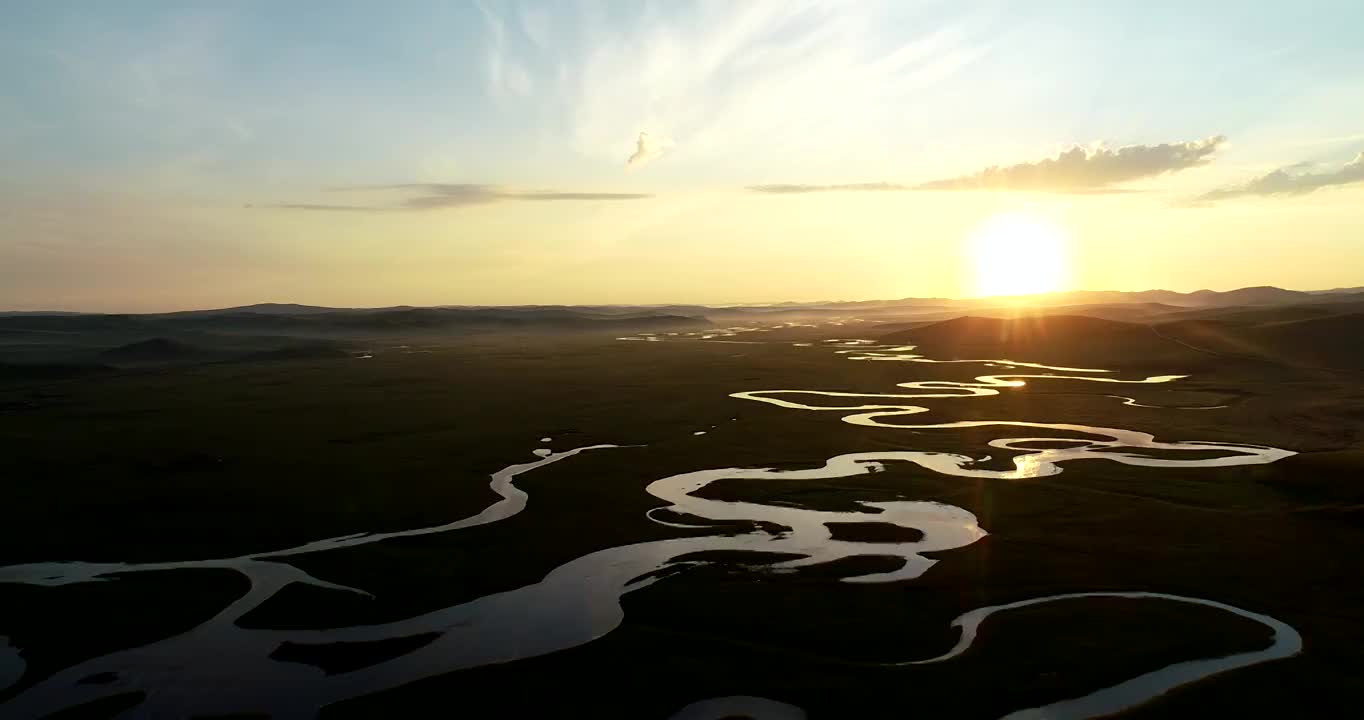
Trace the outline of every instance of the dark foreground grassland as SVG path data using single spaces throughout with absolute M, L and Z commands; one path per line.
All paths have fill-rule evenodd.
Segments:
M 551 711 L 602 717 L 662 717 L 690 701 L 727 694 L 761 695 L 801 705 L 815 717 L 986 717 L 1085 693 L 1169 663 L 1259 648 L 1266 642 L 1262 627 L 1214 610 L 1153 600 L 1069 600 L 997 616 L 986 623 L 975 648 L 952 663 L 918 668 L 885 664 L 940 655 L 956 641 L 951 618 L 975 607 L 1052 594 L 1101 590 L 1147 590 L 1206 598 L 1273 615 L 1303 633 L 1303 655 L 1212 678 L 1136 711 L 1132 716 L 1327 716 L 1364 691 L 1364 448 L 1360 447 L 1364 385 L 1357 374 L 1233 358 L 1163 345 L 1149 357 L 1084 345 L 1082 360 L 1135 375 L 1192 374 L 1174 385 L 1114 385 L 1042 379 L 995 397 L 923 401 L 934 410 L 910 422 L 1000 419 L 1079 423 L 1152 432 L 1160 439 L 1264 443 L 1301 452 L 1274 465 L 1213 469 L 1142 468 L 1095 461 L 1068 463 L 1060 476 L 1024 481 L 971 480 L 893 464 L 882 474 L 813 482 L 719 482 L 703 491 L 708 496 L 843 510 L 856 500 L 940 500 L 972 511 L 990 535 L 970 547 L 938 554 L 939 563 L 917 580 L 886 585 L 840 584 L 839 576 L 880 568 L 870 557 L 773 576 L 726 561 L 680 573 L 626 596 L 624 625 L 597 642 L 543 657 L 445 675 L 328 708 L 325 716 L 366 717 L 487 707 L 506 717 Z M 728 397 L 739 390 L 794 389 L 895 392 L 895 382 L 1015 372 L 974 366 L 850 361 L 826 348 L 695 342 L 621 342 L 608 337 L 486 337 L 417 353 L 380 348 L 371 359 L 340 358 L 123 371 L 66 379 L 20 379 L 0 386 L 0 470 L 7 508 L 0 529 L 0 564 L 60 560 L 144 561 L 217 557 L 285 547 L 325 537 L 435 525 L 477 512 L 494 500 L 487 474 L 531 456 L 546 435 L 556 450 L 601 442 L 637 446 L 582 454 L 517 478 L 531 500 L 523 514 L 490 526 L 292 559 L 319 578 L 370 590 L 374 599 L 294 585 L 242 620 L 245 626 L 319 628 L 393 620 L 534 582 L 563 562 L 606 547 L 695 533 L 650 523 L 643 513 L 664 503 L 643 491 L 648 482 L 674 473 L 720 467 L 807 467 L 847 452 L 905 449 L 995 454 L 987 440 L 1019 434 L 1012 428 L 913 431 L 858 427 L 839 422 L 840 413 L 794 411 Z M 182 631 L 242 592 L 232 574 L 198 571 L 141 575 L 104 583 L 48 588 L 0 585 L 0 630 L 31 662 L 23 684 L 83 658 Z M 402 649 L 342 647 L 279 655 L 325 667 L 349 667 Z M 1187 411 L 1125 406 L 1109 393 L 1167 406 L 1230 405 L 1221 410 Z M 814 330 L 752 338 L 808 342 Z M 1062 363 L 1063 352 L 1011 358 Z

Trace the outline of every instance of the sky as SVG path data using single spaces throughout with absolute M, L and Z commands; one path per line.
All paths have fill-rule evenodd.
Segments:
M 980 285 L 980 234 L 1002 227 L 1040 227 L 1065 248 L 1061 287 L 1081 289 L 1224 289 L 1267 284 L 1303 290 L 1364 285 L 1364 7 L 1358 0 L 1277 2 L 891 1 L 543 2 L 360 2 L 15 0 L 0 11 L 0 308 L 138 312 L 281 302 L 350 306 L 476 304 L 717 303 L 987 295 Z M 987 237 L 990 248 L 1015 243 L 1013 257 L 1032 257 L 1031 233 Z

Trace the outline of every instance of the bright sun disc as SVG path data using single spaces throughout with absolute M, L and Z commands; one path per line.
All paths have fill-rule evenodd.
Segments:
M 1009 296 L 1052 292 L 1065 289 L 1069 276 L 1069 244 L 1065 233 L 1057 226 L 1041 218 L 1021 213 L 1008 213 L 994 216 L 985 221 L 975 230 L 970 239 L 970 250 L 975 272 L 975 288 L 977 296 Z

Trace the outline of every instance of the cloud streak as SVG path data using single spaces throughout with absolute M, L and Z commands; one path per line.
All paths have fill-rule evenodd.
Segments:
M 1134 180 L 1153 177 L 1207 164 L 1225 139 L 1222 135 L 1198 141 L 1152 145 L 1132 145 L 1114 149 L 1073 147 L 1054 158 L 1002 167 L 992 166 L 970 175 L 936 180 L 910 185 L 882 181 L 876 182 L 836 184 L 763 184 L 747 186 L 750 191 L 768 194 L 796 194 L 830 192 L 941 191 L 981 190 L 992 191 L 1024 191 L 1078 194 L 1111 194 L 1137 191 L 1116 186 Z
M 251 208 L 260 208 L 294 210 L 323 211 L 352 212 L 368 212 L 392 209 L 388 208 L 359 206 L 309 203 L 276 203 L 262 205 L 248 204 L 244 207 Z
M 645 132 L 639 132 L 634 153 L 630 155 L 626 162 L 626 167 L 632 169 L 644 166 L 661 156 L 670 146 L 667 140 Z
M 826 192 L 866 192 L 905 191 L 917 189 L 913 186 L 885 182 L 869 182 L 865 183 L 832 184 L 824 185 L 789 184 L 767 184 L 751 185 L 746 188 L 754 192 L 769 194 L 800 194 Z
M 478 184 L 422 183 L 326 188 L 330 192 L 390 192 L 409 193 L 407 197 L 394 204 L 374 204 L 280 203 L 256 206 L 277 209 L 321 211 L 396 212 L 446 209 L 489 204 L 508 201 L 545 202 L 570 201 L 621 201 L 649 199 L 652 194 L 636 193 L 592 192 L 545 190 L 515 190 L 493 185 Z
M 748 163 L 799 158 L 801 149 L 847 146 L 848 138 L 868 134 L 899 116 L 893 104 L 937 84 L 950 91 L 950 77 L 985 55 L 995 16 L 985 11 L 945 17 L 938 11 L 902 8 L 895 4 L 828 2 L 824 0 L 751 0 L 741 3 L 689 2 L 625 5 L 610 10 L 592 3 L 541 4 L 529 24 L 518 14 L 527 4 L 486 4 L 503 30 L 490 31 L 488 68 L 504 68 L 487 82 L 495 96 L 507 99 L 505 69 L 514 65 L 528 69 L 533 92 L 510 100 L 525 105 L 525 112 L 551 112 L 568 149 L 583 157 L 637 169 L 670 153 L 670 144 L 687 151 L 678 161 L 724 174 L 741 147 Z M 889 20 L 918 29 L 878 41 Z
M 1278 169 L 1240 185 L 1214 190 L 1199 197 L 1198 201 L 1206 202 L 1251 196 L 1300 195 L 1311 193 L 1319 189 L 1364 182 L 1364 151 L 1336 170 L 1321 172 L 1300 172 L 1310 164 L 1299 164 Z
M 1002 167 L 993 166 L 967 176 L 930 181 L 916 186 L 917 190 L 1012 190 L 1069 193 L 1111 192 L 1113 186 L 1144 178 L 1150 178 L 1207 164 L 1225 140 L 1225 136 L 1215 136 L 1197 141 L 1151 145 L 1132 145 L 1114 149 L 1073 147 L 1054 158 Z

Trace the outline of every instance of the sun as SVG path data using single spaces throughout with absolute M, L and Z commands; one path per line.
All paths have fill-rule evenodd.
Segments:
M 1066 289 L 1069 281 L 1069 241 L 1066 232 L 1053 223 L 1031 214 L 1011 212 L 992 216 L 977 227 L 969 239 L 969 259 L 975 273 L 975 292 L 977 296 L 1009 296 L 1053 292 Z

